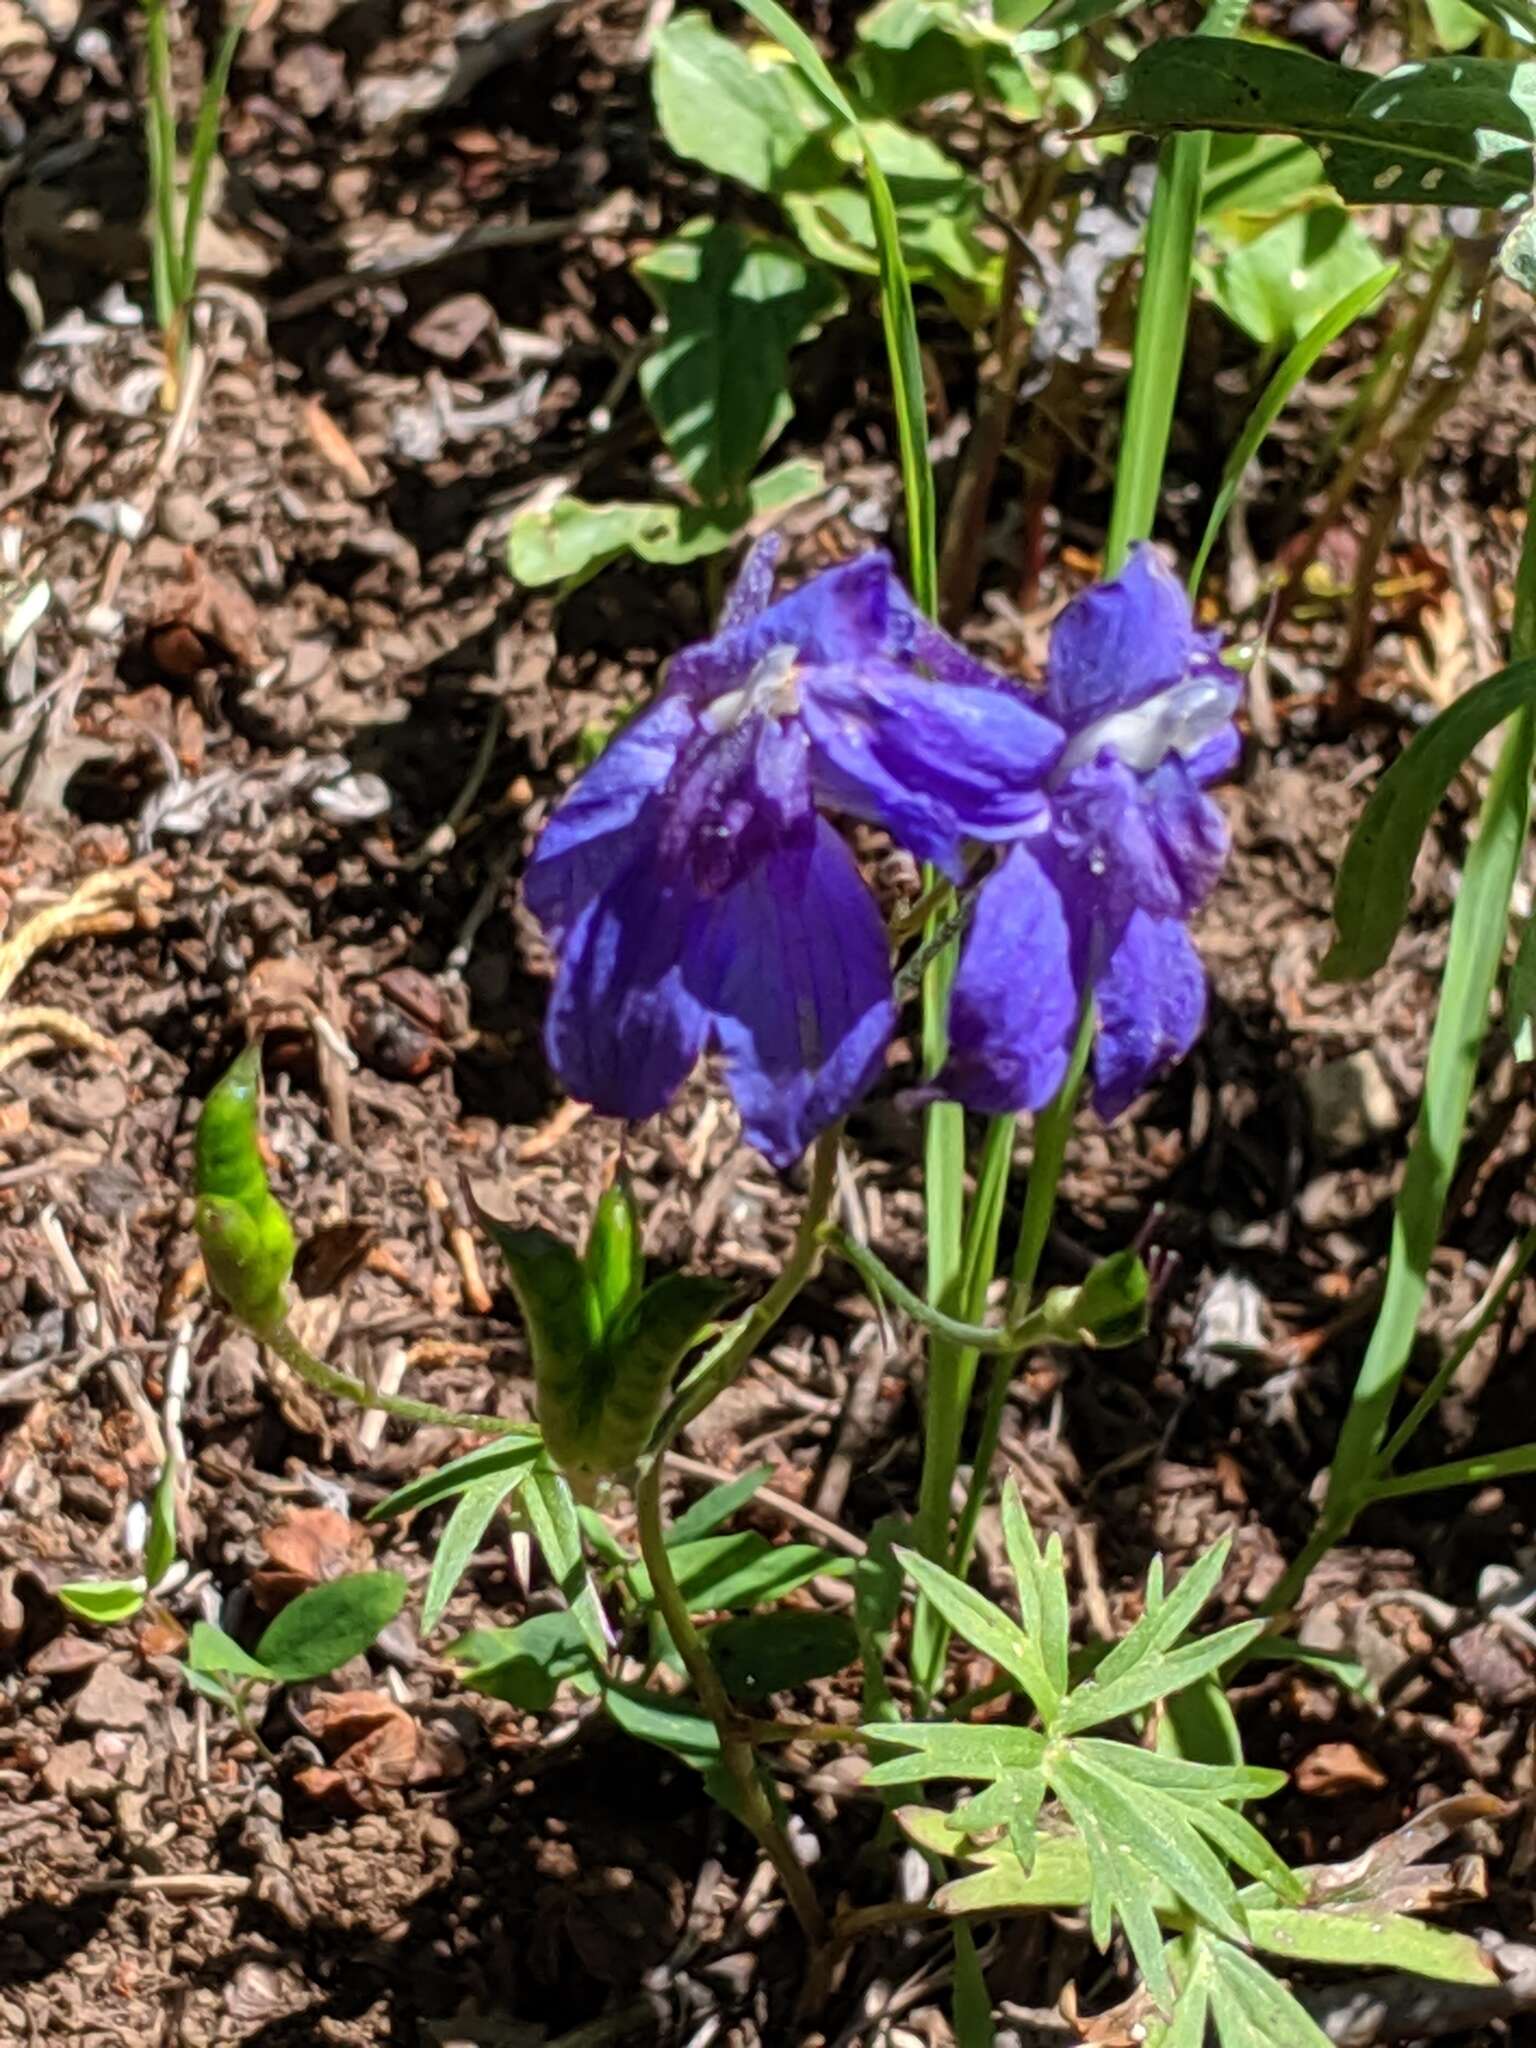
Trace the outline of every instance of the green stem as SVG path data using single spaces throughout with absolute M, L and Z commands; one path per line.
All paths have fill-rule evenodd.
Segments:
M 824 1225 L 833 1200 L 842 1127 L 840 1123 L 822 1134 L 816 1145 L 807 1200 L 790 1256 L 776 1280 L 756 1305 L 728 1327 L 682 1383 L 652 1437 L 647 1455 L 659 1457 L 673 1442 L 680 1432 L 740 1375 L 758 1347 L 819 1268 L 826 1250 Z
M 318 1391 L 363 1408 L 378 1410 L 411 1422 L 446 1426 L 489 1436 L 535 1436 L 538 1432 L 528 1424 L 500 1417 L 451 1411 L 432 1403 L 376 1392 L 364 1383 L 325 1364 L 300 1342 L 285 1320 L 273 1325 L 253 1329 L 253 1333 L 303 1380 Z
M 1479 1310 L 1461 1338 L 1447 1353 L 1434 1376 L 1380 1454 L 1378 1465 L 1383 1473 L 1389 1472 L 1416 1433 L 1443 1397 L 1468 1356 L 1504 1308 L 1510 1292 L 1536 1255 L 1536 1227 L 1521 1238 L 1505 1271 L 1495 1277 Z
M 653 1454 L 643 1463 L 636 1490 L 640 1551 L 650 1578 L 655 1604 L 693 1684 L 701 1706 L 716 1729 L 720 1742 L 721 1762 L 735 1789 L 741 1814 L 780 1878 L 787 1898 L 809 1942 L 818 1949 L 824 1945 L 828 1927 L 807 1873 L 799 1862 L 777 1818 L 757 1767 L 756 1757 L 692 1619 L 674 1574 L 666 1544 L 661 1505 L 662 1459 Z
M 1484 1484 L 1536 1472 L 1536 1444 L 1526 1444 L 1498 1452 L 1452 1461 L 1433 1467 L 1373 1482 L 1369 1494 L 1370 1502 L 1404 1498 L 1452 1487 Z
M 1057 1095 L 1036 1120 L 1033 1158 L 1027 1184 L 1024 1212 L 1012 1267 L 1006 1313 L 1009 1323 L 1026 1319 L 1054 1214 L 1064 1160 L 1094 1034 L 1095 1008 L 1091 995 L 1083 1005 L 1066 1075 Z M 951 1568 L 962 1577 L 967 1570 L 998 1444 L 1012 1375 L 1001 1358 L 992 1366 L 967 1498 L 956 1539 Z

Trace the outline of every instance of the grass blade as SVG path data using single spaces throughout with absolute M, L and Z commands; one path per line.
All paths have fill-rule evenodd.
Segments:
M 223 34 L 201 98 L 189 164 L 189 176 L 182 227 L 179 290 L 182 304 L 193 295 L 197 277 L 197 245 L 213 157 L 216 151 L 221 120 L 233 62 L 250 10 L 247 6 L 232 18 Z
M 1212 549 L 1236 495 L 1240 479 L 1300 382 L 1309 374 L 1328 347 L 1371 308 L 1399 274 L 1400 265 L 1386 265 L 1343 296 L 1299 338 L 1266 385 L 1228 459 L 1187 584 L 1192 596 L 1197 592 Z

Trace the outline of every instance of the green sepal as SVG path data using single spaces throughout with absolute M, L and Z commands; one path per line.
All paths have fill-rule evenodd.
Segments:
M 240 1055 L 206 1098 L 198 1123 L 195 1144 L 195 1227 L 210 1285 L 233 1314 L 259 1334 L 283 1322 L 287 1307 L 287 1284 L 295 1255 L 294 1235 L 285 1211 L 271 1193 L 259 1141 L 260 1049 L 254 1042 Z
M 1143 1261 L 1134 1251 L 1123 1251 L 1098 1263 L 1079 1286 L 1050 1289 L 1042 1302 L 1042 1312 L 1055 1341 L 1097 1348 L 1113 1348 L 1134 1342 L 1147 1332 L 1150 1277 Z
M 600 1326 L 606 1330 L 638 1300 L 644 1284 L 644 1267 L 640 1252 L 637 1212 L 626 1181 L 621 1176 L 599 1197 L 584 1258 L 586 1275 L 594 1294 Z

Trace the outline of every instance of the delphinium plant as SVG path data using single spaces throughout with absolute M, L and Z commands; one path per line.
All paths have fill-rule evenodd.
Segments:
M 1455 1352 L 1392 1428 L 1503 955 L 1536 747 L 1536 568 L 1523 565 L 1511 665 L 1441 714 L 1382 780 L 1340 876 L 1335 972 L 1367 972 L 1391 946 L 1426 820 L 1473 744 L 1511 720 L 1458 896 L 1423 1108 L 1400 1201 L 1386 1292 L 1314 1537 L 1261 1615 L 1199 1635 L 1225 1561 L 1217 1545 L 1170 1587 L 1154 1562 L 1135 1626 L 1117 1643 L 1076 1640 L 1060 1542 L 1040 1546 L 1012 1487 L 1000 1504 L 1013 1612 L 970 1581 L 1014 1360 L 1029 1349 L 1125 1343 L 1145 1327 L 1149 1274 L 1130 1247 L 1066 1289 L 1038 1285 L 1067 1143 L 1079 1113 L 1113 1119 L 1200 1034 L 1207 984 L 1189 924 L 1222 870 L 1228 837 L 1211 789 L 1238 761 L 1242 671 L 1151 540 L 1197 259 L 1198 196 L 1212 127 L 1315 134 L 1344 200 L 1396 166 L 1408 197 L 1497 205 L 1514 189 L 1498 122 L 1518 87 L 1513 66 L 1472 71 L 1494 140 L 1469 154 L 1447 132 L 1473 60 L 1406 81 L 1422 119 L 1358 113 L 1373 86 L 1306 59 L 1313 102 L 1281 101 L 1279 51 L 1256 56 L 1256 101 L 1208 85 L 1248 74 L 1236 8 L 1217 7 L 1203 36 L 1148 51 L 1115 101 L 1114 121 L 1162 132 L 1104 575 L 1060 613 L 1039 692 L 983 663 L 936 623 L 939 549 L 905 211 L 895 205 L 883 139 L 781 6 L 748 0 L 803 108 L 814 106 L 858 188 L 887 338 L 906 499 L 908 575 L 876 551 L 779 588 L 772 535 L 749 550 L 710 639 L 674 657 L 655 700 L 607 743 L 545 824 L 524 887 L 557 961 L 545 1035 L 551 1067 L 572 1095 L 627 1121 L 663 1109 L 707 1052 L 718 1054 L 747 1139 L 785 1173 L 811 1154 L 797 1237 L 777 1277 L 745 1308 L 704 1277 L 644 1275 L 633 1198 L 616 1180 L 581 1246 L 493 1224 L 528 1331 L 537 1427 L 379 1394 L 309 1355 L 287 1318 L 293 1239 L 259 1157 L 254 1048 L 210 1095 L 199 1134 L 197 1223 L 217 1295 L 285 1363 L 327 1394 L 498 1438 L 399 1492 L 382 1516 L 451 1501 L 425 1599 L 430 1623 L 498 1511 L 528 1527 L 566 1599 L 565 1609 L 457 1645 L 471 1683 L 538 1711 L 565 1681 L 600 1699 L 623 1728 L 684 1758 L 768 1856 L 809 1946 L 805 2007 L 821 2005 L 850 1943 L 920 1919 L 953 1925 L 955 2032 L 966 2048 L 993 2038 L 976 1925 L 1018 1914 L 1078 1910 L 1101 1950 L 1121 1938 L 1138 1980 L 1118 2012 L 1126 2037 L 1180 2048 L 1324 2041 L 1288 1979 L 1298 1963 L 1387 1965 L 1477 1986 L 1494 1978 L 1474 1940 L 1426 1927 L 1355 1874 L 1288 1868 L 1243 1810 L 1281 1782 L 1244 1762 L 1224 1687 L 1258 1647 L 1283 1656 L 1285 1620 L 1311 1569 L 1374 1500 L 1536 1469 L 1536 1446 L 1403 1475 L 1395 1467 L 1464 1354 Z M 681 1431 L 739 1376 L 823 1262 L 836 1256 L 926 1336 L 924 1467 L 912 1515 L 855 1564 L 853 1620 L 772 1607 L 845 1557 L 721 1533 L 763 1477 L 749 1472 L 667 1524 L 663 1466 Z M 930 1901 L 840 1905 L 800 1862 L 764 1752 L 791 1739 L 861 1745 L 873 1792 L 963 1785 L 963 1796 L 889 1811 L 942 1880 Z M 922 1012 L 905 1097 L 923 1118 L 928 1282 L 919 1296 L 834 1223 L 843 1121 L 885 1073 L 906 1004 Z M 1275 370 L 1227 467 L 1226 493 L 1307 367 L 1385 285 L 1353 281 Z M 757 1720 L 766 1693 L 859 1664 L 863 1727 Z M 887 923 L 845 834 L 875 826 L 918 864 L 920 893 Z M 1509 989 L 1511 1022 L 1529 1032 L 1536 945 L 1522 942 Z M 958 1691 L 948 1648 L 955 1635 L 992 1663 L 995 1685 Z M 1032 1119 L 1018 1233 L 1003 1241 L 1022 1115 Z M 620 1544 L 599 1509 L 632 1488 L 638 1551 Z M 1529 1240 L 1509 1260 L 1478 1324 L 1485 1328 L 1534 1251 Z M 637 1684 L 619 1652 L 642 1628 L 650 1648 Z M 1007 19 L 1021 61 L 1038 7 Z

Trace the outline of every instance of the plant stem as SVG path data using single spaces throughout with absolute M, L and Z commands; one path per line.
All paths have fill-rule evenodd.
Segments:
M 441 1425 L 489 1436 L 534 1436 L 539 1433 L 528 1424 L 500 1417 L 451 1411 L 432 1403 L 377 1392 L 362 1382 L 327 1365 L 301 1344 L 285 1320 L 273 1326 L 256 1329 L 252 1332 L 308 1384 L 319 1391 L 364 1408 L 378 1410 L 415 1423 Z
M 722 1765 L 732 1782 L 743 1818 L 772 1864 L 808 1941 L 818 1949 L 826 1942 L 827 1926 L 815 1891 L 777 1819 L 757 1767 L 754 1751 L 692 1620 L 672 1569 L 666 1544 L 661 1505 L 662 1461 L 654 1454 L 644 1462 L 636 1490 L 639 1541 L 657 1609 L 692 1681 L 700 1703 L 719 1735 Z
M 1063 1164 L 1094 1033 L 1095 1012 L 1092 996 L 1084 1001 L 1066 1075 L 1055 1098 L 1036 1120 L 1033 1158 L 1026 1189 L 1025 1206 L 1013 1263 L 1005 1315 L 1010 1326 L 1026 1318 L 1054 1212 Z M 1008 1360 L 999 1357 L 991 1367 L 982 1422 L 967 1497 L 956 1538 L 951 1567 L 961 1577 L 967 1569 L 1001 1431 L 1011 1377 Z
M 826 1247 L 823 1227 L 835 1193 L 837 1161 L 843 1127 L 840 1123 L 823 1133 L 816 1145 L 806 1203 L 791 1252 L 782 1271 L 757 1304 L 726 1329 L 683 1382 L 663 1416 L 646 1454 L 658 1458 L 672 1443 L 684 1427 L 737 1378 L 767 1334 L 772 1330 L 822 1263 Z
M 1451 1347 L 1430 1382 L 1380 1454 L 1378 1462 L 1381 1472 L 1387 1473 L 1446 1392 L 1463 1363 L 1506 1305 L 1509 1294 L 1536 1254 L 1536 1228 L 1531 1229 L 1514 1247 L 1501 1273 L 1496 1274 L 1479 1307 L 1458 1342 Z

